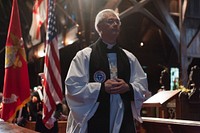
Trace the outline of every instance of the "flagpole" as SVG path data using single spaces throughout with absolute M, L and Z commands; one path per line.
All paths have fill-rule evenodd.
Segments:
M 5 49 L 5 47 L 3 47 L 0 51 L 0 55 Z

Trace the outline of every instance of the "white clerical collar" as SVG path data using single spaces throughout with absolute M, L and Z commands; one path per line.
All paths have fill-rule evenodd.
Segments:
M 116 45 L 116 43 L 114 44 L 110 44 L 103 41 L 107 46 L 108 49 L 112 49 L 112 47 Z

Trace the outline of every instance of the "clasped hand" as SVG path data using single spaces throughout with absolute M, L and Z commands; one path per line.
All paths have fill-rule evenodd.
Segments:
M 117 79 L 109 79 L 104 83 L 105 89 L 106 92 L 112 94 L 122 94 L 128 91 L 130 91 L 129 86 L 123 79 L 115 78 Z

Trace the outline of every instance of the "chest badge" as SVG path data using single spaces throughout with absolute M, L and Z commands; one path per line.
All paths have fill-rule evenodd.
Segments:
M 102 71 L 96 71 L 94 74 L 94 75 L 93 79 L 94 77 L 94 81 L 102 83 L 104 82 L 106 78 L 106 74 Z

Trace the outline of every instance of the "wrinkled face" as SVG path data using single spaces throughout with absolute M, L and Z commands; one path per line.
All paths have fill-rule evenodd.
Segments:
M 112 42 L 113 41 L 115 42 L 118 35 L 119 35 L 121 22 L 120 21 L 118 17 L 114 14 L 113 13 L 109 13 L 105 15 L 105 19 L 101 22 L 100 22 L 98 26 L 99 28 L 100 33 L 101 31 L 101 36 L 103 40 L 108 40 Z

